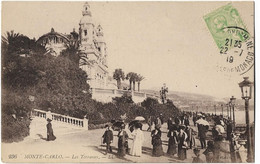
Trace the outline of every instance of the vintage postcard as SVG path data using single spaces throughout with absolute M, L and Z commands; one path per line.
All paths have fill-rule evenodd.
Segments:
M 254 1 L 211 2 L 203 1 L 197 2 L 181 1 L 155 2 L 78 2 L 30 1 L 24 2 L 2 1 L 1 81 L 2 80 L 1 128 L 2 163 L 36 163 L 40 162 L 51 163 L 63 162 L 76 163 L 82 162 L 101 163 L 155 163 L 255 163 L 255 25 Z

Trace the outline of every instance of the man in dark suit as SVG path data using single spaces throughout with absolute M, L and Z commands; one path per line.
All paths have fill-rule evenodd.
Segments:
M 113 141 L 113 133 L 110 129 L 109 125 L 107 125 L 105 126 L 106 130 L 103 136 L 102 135 L 103 139 L 103 143 L 106 143 L 107 144 L 106 149 L 106 155 L 109 151 L 111 154 L 112 150 L 112 147 L 110 145 Z

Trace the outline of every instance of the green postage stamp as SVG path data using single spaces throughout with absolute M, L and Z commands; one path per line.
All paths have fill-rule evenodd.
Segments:
M 228 72 L 236 72 L 241 75 L 245 73 L 254 66 L 254 44 L 253 37 L 251 37 L 237 9 L 233 7 L 231 3 L 229 3 L 204 16 L 204 19 L 209 30 L 219 50 L 219 52 L 225 61 L 225 66 L 219 66 L 219 70 L 223 72 L 223 71 Z
M 223 53 L 233 46 L 234 47 L 239 47 L 241 43 L 246 41 L 251 38 L 250 37 L 249 33 L 247 32 L 246 27 L 243 22 L 237 10 L 230 4 L 227 5 L 222 7 L 204 16 L 204 19 L 217 45 L 217 46 L 221 51 Z M 233 35 L 234 28 L 235 29 L 239 29 L 236 31 L 236 35 Z

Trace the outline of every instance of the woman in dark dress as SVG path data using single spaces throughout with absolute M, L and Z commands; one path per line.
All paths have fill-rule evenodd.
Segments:
M 188 146 L 186 141 L 187 137 L 187 134 L 184 132 L 185 126 L 180 125 L 182 126 L 178 127 L 180 128 L 180 131 L 178 135 L 178 158 L 181 160 L 185 160 L 187 157 L 186 151 L 187 147 Z
M 167 153 L 168 155 L 172 155 L 173 156 L 175 154 L 177 154 L 177 135 L 178 137 L 177 130 L 177 126 L 174 124 L 172 124 L 172 126 L 169 131 L 167 135 L 168 139 L 169 137 L 168 144 L 168 148 Z
M 128 141 L 127 143 L 128 138 L 128 134 L 127 133 L 124 129 L 125 129 L 125 125 L 123 124 L 122 124 L 120 130 L 118 134 L 118 155 L 122 157 L 125 156 L 128 148 Z
M 163 151 L 161 137 L 161 133 L 160 126 L 158 124 L 155 126 L 155 130 L 153 130 L 151 134 L 152 138 L 152 142 L 153 148 L 152 155 L 155 156 L 162 156 L 164 154 Z
M 47 128 L 47 141 L 54 141 L 56 138 L 53 133 L 52 125 L 51 122 L 52 120 L 48 118 L 47 120 L 48 122 L 46 126 Z

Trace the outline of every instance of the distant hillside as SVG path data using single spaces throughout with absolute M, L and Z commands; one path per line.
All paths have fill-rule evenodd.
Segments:
M 183 92 L 171 91 L 169 91 L 168 94 L 167 93 L 169 99 L 174 99 L 178 100 L 185 99 L 192 101 L 214 101 L 217 99 L 212 96 L 199 94 Z M 157 95 L 159 96 L 159 91 L 153 90 L 145 89 L 141 91 L 144 92 Z
M 229 101 L 229 98 L 227 98 L 219 99 L 209 95 L 205 95 L 192 93 L 182 92 L 173 91 L 169 91 L 168 95 L 167 93 L 167 98 L 171 99 L 178 108 L 185 110 L 195 110 L 212 111 L 210 112 L 215 111 L 215 109 L 214 105 L 217 105 L 216 110 L 222 110 L 222 109 L 221 105 L 225 105 L 223 107 L 224 110 L 226 110 L 226 105 Z M 239 99 L 236 100 L 236 104 L 237 110 L 244 110 L 244 100 L 243 100 L 239 98 Z M 141 91 L 144 92 L 155 95 L 159 96 L 159 91 L 157 90 L 149 89 L 145 89 Z M 253 109 L 253 104 L 254 104 L 253 100 L 250 100 L 250 109 Z

